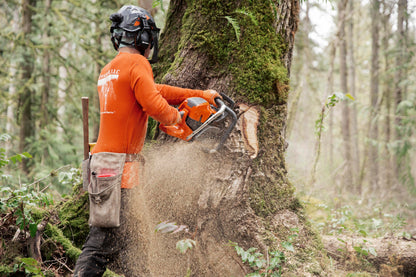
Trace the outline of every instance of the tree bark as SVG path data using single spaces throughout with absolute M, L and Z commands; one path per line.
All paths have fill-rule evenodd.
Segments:
M 380 5 L 379 0 L 373 0 L 371 3 L 371 25 L 372 43 L 371 70 L 370 93 L 370 114 L 368 126 L 370 143 L 368 143 L 369 151 L 369 182 L 371 191 L 376 193 L 379 189 L 379 165 L 378 128 L 379 94 L 379 29 Z
M 336 52 L 337 45 L 339 40 L 336 36 L 335 40 L 330 43 L 329 48 L 329 67 L 327 77 L 326 87 L 326 91 L 327 95 L 332 95 L 334 92 L 334 67 Z M 331 109 L 328 116 L 329 118 L 329 133 L 328 131 L 329 142 L 328 146 L 329 150 L 329 159 L 331 170 L 335 170 L 334 163 L 334 117 L 332 109 Z M 331 174 L 333 184 L 336 184 L 335 178 L 335 174 Z
M 402 83 L 405 77 L 404 74 L 403 66 L 405 62 L 406 45 L 405 22 L 405 17 L 407 13 L 407 0 L 399 0 L 397 10 L 397 28 L 396 47 L 397 51 L 395 75 L 395 93 L 395 103 L 394 107 L 395 111 L 395 141 L 403 141 L 403 133 L 401 130 L 401 126 L 403 125 L 402 120 L 400 116 L 401 114 L 398 108 L 401 102 L 405 99 L 404 96 L 403 84 Z M 396 151 L 396 168 L 395 172 L 397 183 L 400 183 L 405 174 L 405 164 L 406 162 L 402 152 L 399 147 Z
M 43 87 L 42 88 L 40 109 L 41 113 L 40 123 L 39 126 L 40 130 L 44 130 L 49 125 L 51 120 L 49 107 L 48 107 L 50 95 L 51 85 L 51 67 L 50 50 L 46 46 L 44 52 L 43 50 L 42 70 Z M 43 166 L 45 159 L 49 158 L 49 153 L 47 145 L 43 145 L 43 153 L 41 163 Z M 42 38 L 45 45 L 48 45 L 49 33 L 50 28 L 50 24 L 44 29 L 49 30 L 44 33 Z M 51 4 L 52 0 L 46 0 L 44 4 L 45 4 L 45 14 L 48 14 L 50 12 Z M 47 141 L 44 133 L 41 133 L 40 140 Z
M 221 154 L 208 156 L 188 148 L 174 152 L 178 146 L 158 147 L 157 159 L 147 153 L 146 170 L 146 189 L 142 191 L 150 219 L 172 220 L 188 226 L 197 245 L 190 259 L 192 276 L 241 276 L 250 271 L 241 261 L 229 244 L 230 240 L 245 248 L 256 247 L 266 256 L 267 249 L 281 249 L 280 242 L 286 241 L 296 231 L 295 254 L 287 253 L 287 259 L 295 265 L 291 270 L 301 275 L 311 263 L 317 272 L 323 269 L 312 255 L 305 255 L 309 251 L 319 254 L 318 239 L 305 222 L 300 204 L 294 196 L 294 187 L 288 182 L 284 155 L 286 147 L 285 136 L 288 84 L 294 38 L 297 29 L 299 6 L 298 1 L 191 1 L 175 0 L 170 3 L 165 30 L 161 38 L 160 60 L 154 71 L 158 81 L 182 87 L 206 89 L 210 88 L 227 94 L 237 101 L 239 109 L 239 123 Z M 166 247 L 160 252 L 157 247 L 148 247 L 157 254 L 148 254 L 160 257 L 169 264 L 173 256 L 167 254 Z M 236 32 L 225 16 L 232 17 L 239 26 L 240 34 Z M 258 147 L 248 144 L 247 133 L 256 138 Z M 160 268 L 149 263 L 149 270 L 161 276 Z M 163 178 L 162 172 L 177 172 L 167 177 Z M 180 273 L 176 257 L 173 269 Z M 163 184 L 163 191 L 154 184 Z M 178 193 L 188 195 L 175 197 Z
M 388 6 L 387 2 L 383 0 L 382 28 L 383 26 L 382 47 L 384 51 L 383 59 L 384 63 L 383 94 L 383 101 L 385 109 L 384 127 L 383 168 L 384 168 L 383 173 L 382 179 L 384 183 L 383 186 L 385 188 L 389 188 L 393 181 L 394 172 L 393 171 L 394 168 L 392 158 L 393 157 L 391 149 L 390 150 L 388 146 L 393 140 L 391 127 L 392 125 L 392 116 L 391 111 L 392 101 L 394 96 L 392 92 L 394 91 L 391 80 L 395 78 L 390 74 L 391 68 L 391 60 L 390 55 L 387 49 L 389 49 L 389 40 L 392 36 L 392 32 L 390 24 L 390 15 L 392 12 L 392 5 Z
M 22 82 L 24 86 L 19 96 L 20 129 L 19 142 L 19 151 L 23 152 L 27 151 L 28 144 L 26 140 L 33 135 L 35 126 L 33 122 L 32 113 L 32 103 L 33 91 L 31 87 L 34 77 L 32 75 L 34 64 L 34 58 L 31 54 L 31 50 L 29 48 L 23 56 L 22 69 Z M 28 37 L 31 32 L 32 22 L 32 7 L 37 3 L 33 0 L 24 0 L 22 3 L 22 15 L 23 13 L 22 25 L 23 41 L 29 41 Z M 24 159 L 22 162 L 22 168 L 24 172 L 29 173 L 28 160 Z
M 16 81 L 17 75 L 17 63 L 14 58 L 14 53 L 11 53 L 12 59 L 11 58 L 9 69 L 10 79 L 8 91 L 8 100 L 6 116 L 7 120 L 6 122 L 6 126 L 5 130 L 7 134 L 11 135 L 15 133 L 15 117 L 16 104 L 14 99 L 17 99 Z M 18 33 L 21 26 L 19 26 L 19 19 L 19 14 L 17 9 L 13 11 L 13 17 L 12 30 L 16 33 Z M 7 155 L 13 148 L 13 142 L 7 140 L 5 148 Z M 11 43 L 11 49 L 15 48 L 15 43 Z
M 90 141 L 96 142 L 98 139 L 100 125 L 100 121 L 99 116 L 95 116 L 93 117 L 92 118 L 92 140 Z M 91 101 L 92 105 L 92 110 L 93 110 L 92 114 L 97 115 L 99 115 L 100 108 L 99 97 L 95 90 L 94 90 L 92 95 L 89 97 L 93 100 Z M 98 51 L 102 53 L 102 42 L 101 35 L 98 35 L 94 37 L 94 44 L 97 48 Z M 100 33 L 99 27 L 101 22 L 101 16 L 97 15 L 94 22 L 93 23 L 93 27 L 96 31 L 97 34 L 101 34 Z M 102 66 L 98 60 L 95 63 L 94 73 L 95 79 L 98 79 L 98 77 L 101 71 L 102 67 Z
M 351 114 L 349 104 L 345 101 L 342 105 L 342 125 L 341 123 L 343 141 L 344 149 L 344 157 L 345 165 L 343 177 L 343 187 L 347 189 L 352 187 L 353 183 L 353 177 L 354 175 L 352 170 L 351 129 Z M 339 50 L 340 72 L 340 81 L 341 91 L 345 94 L 349 93 L 348 84 L 347 57 L 347 48 L 345 35 L 346 7 L 349 0 L 342 0 L 338 2 L 339 24 L 339 35 L 340 41 L 339 45 L 340 51 Z
M 301 60 L 301 67 L 299 75 L 301 76 L 298 86 L 293 93 L 294 95 L 289 97 L 289 109 L 287 122 L 286 135 L 289 140 L 295 122 L 297 117 L 298 107 L 299 101 L 301 98 L 302 93 L 309 93 L 309 89 L 310 71 L 312 59 L 311 51 L 310 40 L 308 35 L 312 28 L 309 15 L 310 3 L 306 2 L 305 16 L 301 23 L 303 26 L 304 33 L 301 34 L 300 38 L 297 42 L 297 48 L 299 48 L 299 54 L 302 54 Z
M 356 97 L 356 73 L 355 52 L 354 29 L 354 1 L 350 0 L 347 5 L 348 5 L 347 35 L 348 55 L 348 63 L 349 85 L 349 92 L 352 96 Z M 357 105 L 355 101 L 352 103 L 351 124 L 351 129 L 352 153 L 353 161 L 351 166 L 354 173 L 354 190 L 357 194 L 361 195 L 361 186 L 357 183 L 360 162 L 359 143 L 359 135 L 357 115 Z

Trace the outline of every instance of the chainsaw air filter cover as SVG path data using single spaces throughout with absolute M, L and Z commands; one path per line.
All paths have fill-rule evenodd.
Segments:
M 184 110 L 188 111 L 187 117 L 186 117 L 185 121 L 189 128 L 194 131 L 202 125 L 210 116 L 216 112 L 207 101 L 202 98 L 196 97 L 192 97 L 194 98 L 189 98 L 183 103 L 182 108 L 178 109 L 184 111 Z
M 182 120 L 181 122 L 173 126 L 167 126 L 160 124 L 160 129 L 166 133 L 172 136 L 180 138 L 187 141 L 192 139 L 187 137 L 192 134 L 194 130 L 200 127 L 211 115 L 217 113 L 206 100 L 202 98 L 197 97 L 193 97 L 185 100 L 178 108 L 179 111 L 183 113 Z

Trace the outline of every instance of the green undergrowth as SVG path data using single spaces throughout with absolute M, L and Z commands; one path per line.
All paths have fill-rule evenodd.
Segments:
M 0 260 L 0 276 L 14 276 L 23 272 L 32 276 L 56 276 L 46 269 L 53 266 L 46 261 L 53 261 L 64 257 L 68 258 L 67 266 L 72 267 L 81 252 L 80 248 L 88 233 L 88 195 L 81 190 L 82 184 L 76 183 L 71 196 L 66 196 L 62 199 L 56 199 L 46 191 L 41 190 L 32 184 L 21 184 L 19 188 L 2 187 L 0 193 L 1 202 L 0 207 L 0 231 L 1 235 Z M 36 234 L 41 234 L 43 238 L 40 250 L 41 250 L 42 260 L 47 262 L 40 264 L 30 256 L 29 246 Z M 80 181 L 77 177 L 75 181 Z
M 330 203 L 325 203 L 321 200 L 313 197 L 302 197 L 301 200 L 306 208 L 306 212 L 314 226 L 324 235 L 332 235 L 336 236 L 341 234 L 362 236 L 363 238 L 370 237 L 381 237 L 386 235 L 393 236 L 400 236 L 411 239 L 411 235 L 405 229 L 407 218 L 404 212 L 400 212 L 400 208 L 389 209 L 389 208 L 380 204 L 369 207 L 368 205 L 360 204 L 359 201 L 351 199 L 349 205 L 334 206 Z

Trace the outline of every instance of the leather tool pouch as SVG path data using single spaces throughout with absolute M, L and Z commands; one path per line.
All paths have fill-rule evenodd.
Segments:
M 120 221 L 121 189 L 121 182 L 124 165 L 126 157 L 126 153 L 119 153 L 101 152 L 93 155 L 91 159 L 90 168 L 91 175 L 88 187 L 90 207 L 90 212 L 89 223 L 91 226 L 102 227 L 120 227 Z

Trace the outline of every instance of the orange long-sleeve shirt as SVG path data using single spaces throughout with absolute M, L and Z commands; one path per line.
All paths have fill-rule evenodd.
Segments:
M 146 58 L 139 54 L 135 54 L 120 52 L 114 59 L 103 68 L 99 77 L 97 86 L 100 103 L 100 129 L 97 142 L 92 151 L 92 154 L 102 152 L 112 152 L 133 154 L 138 153 L 142 150 L 146 134 L 148 118 L 149 116 L 162 123 L 167 125 L 171 125 L 175 123 L 178 117 L 178 111 L 170 105 L 177 105 L 187 98 L 192 97 L 204 97 L 204 92 L 200 90 L 185 89 L 166 85 L 159 85 L 155 84 L 152 70 L 150 64 Z M 125 176 L 123 176 L 122 187 L 130 187 L 134 185 L 129 183 Z M 123 175 L 132 175 L 128 172 L 131 166 L 126 163 Z

